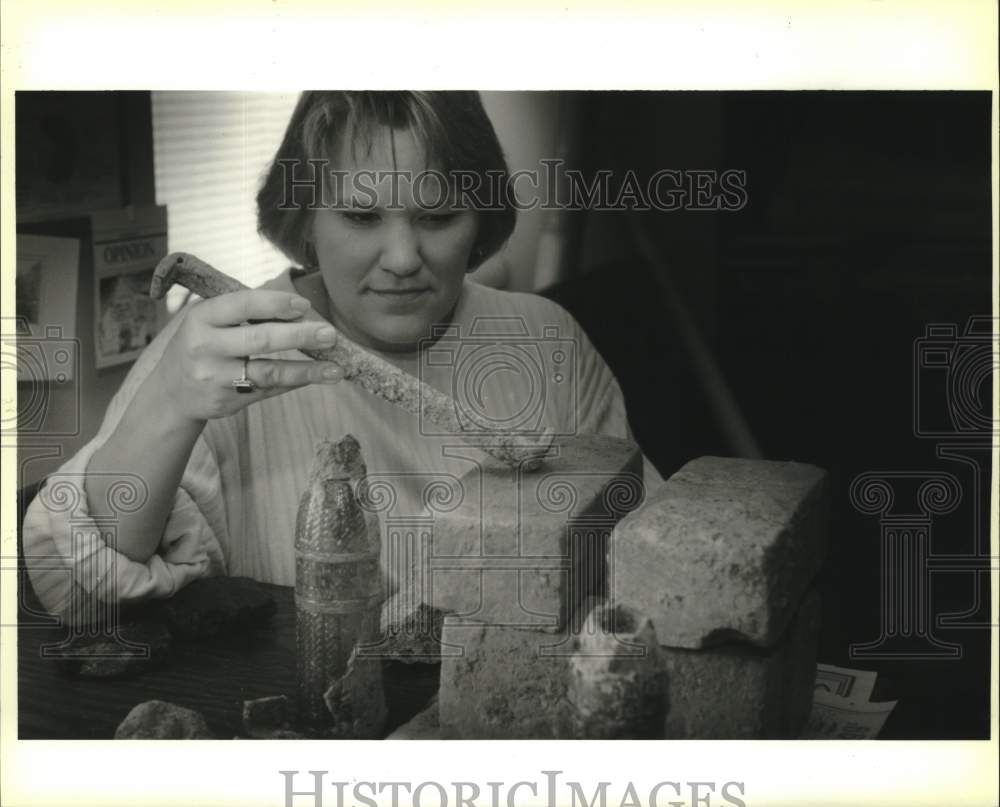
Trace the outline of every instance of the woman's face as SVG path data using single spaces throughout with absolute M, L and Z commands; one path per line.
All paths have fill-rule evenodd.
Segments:
M 415 350 L 436 323 L 447 322 L 459 297 L 478 228 L 474 210 L 454 210 L 448 206 L 434 207 L 440 184 L 430 179 L 415 188 L 409 179 L 427 170 L 424 151 L 409 131 L 384 128 L 375 136 L 371 153 L 352 158 L 348 144 L 341 144 L 332 167 L 342 172 L 344 193 L 327 200 L 332 206 L 314 210 L 310 233 L 328 295 L 331 322 L 355 342 L 377 350 L 394 352 Z

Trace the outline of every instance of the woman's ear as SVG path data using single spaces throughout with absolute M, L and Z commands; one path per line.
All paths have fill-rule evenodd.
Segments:
M 319 262 L 314 240 L 315 211 L 309 211 L 306 216 L 303 228 L 301 232 L 301 236 L 303 268 L 309 271 L 314 271 L 319 269 Z
M 306 240 L 303 248 L 305 263 L 304 268 L 310 271 L 318 270 L 319 266 L 318 258 L 314 244 L 311 240 Z
M 470 254 L 466 270 L 466 273 L 474 272 L 482 264 L 485 255 L 485 251 L 481 244 L 475 244 Z

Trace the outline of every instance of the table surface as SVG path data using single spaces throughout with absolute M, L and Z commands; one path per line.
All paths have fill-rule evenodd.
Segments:
M 277 612 L 266 625 L 232 634 L 199 641 L 174 640 L 169 662 L 127 680 L 86 678 L 65 674 L 56 661 L 42 656 L 42 646 L 58 643 L 67 636 L 67 629 L 39 624 L 28 615 L 18 627 L 18 733 L 20 739 L 112 739 L 117 726 L 134 706 L 149 699 L 164 700 L 202 712 L 213 733 L 222 740 L 242 735 L 242 710 L 244 700 L 279 694 L 295 695 L 295 627 L 294 588 L 271 585 L 277 604 Z M 437 691 L 439 666 L 386 661 L 383 668 L 388 715 L 386 734 L 421 710 Z
M 271 585 L 279 609 L 266 626 L 204 641 L 175 641 L 169 663 L 130 679 L 97 679 L 68 676 L 55 661 L 41 657 L 41 646 L 60 643 L 67 630 L 37 625 L 37 619 L 23 615 L 18 630 L 18 705 L 19 737 L 23 739 L 110 739 L 121 721 L 136 704 L 155 698 L 201 711 L 215 735 L 225 740 L 242 734 L 242 701 L 277 694 L 295 694 L 295 628 L 294 589 Z M 878 668 L 877 699 L 900 699 L 879 736 L 883 739 L 980 739 L 989 737 L 988 687 L 982 691 L 983 671 L 989 671 L 989 636 L 967 636 L 961 662 L 907 662 L 866 665 L 821 649 L 820 660 L 848 667 Z M 439 665 L 389 662 L 382 667 L 388 713 L 386 735 L 423 709 L 437 691 Z M 836 635 L 837 601 L 824 614 L 829 648 L 847 648 L 849 637 Z

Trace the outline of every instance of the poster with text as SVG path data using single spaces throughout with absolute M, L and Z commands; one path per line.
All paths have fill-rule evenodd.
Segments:
M 163 302 L 151 299 L 148 293 L 154 267 L 167 252 L 167 225 L 166 208 L 162 206 L 147 206 L 97 212 L 92 215 L 92 225 L 95 273 L 95 338 L 96 366 L 100 368 L 132 361 L 151 342 L 166 320 L 166 310 Z

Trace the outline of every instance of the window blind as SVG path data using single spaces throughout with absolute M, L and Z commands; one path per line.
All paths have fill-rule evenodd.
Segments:
M 252 287 L 283 271 L 290 261 L 256 233 L 255 197 L 263 175 L 278 146 L 299 93 L 261 93 L 202 91 L 157 91 L 152 93 L 152 109 L 156 194 L 157 202 L 168 207 L 168 250 L 190 252 Z M 186 294 L 182 288 L 175 288 L 167 299 L 168 308 L 175 311 Z

